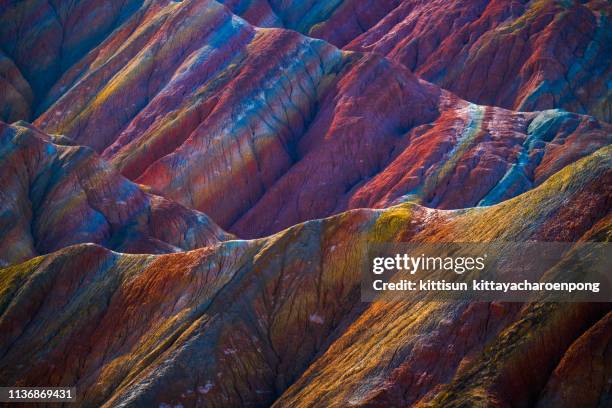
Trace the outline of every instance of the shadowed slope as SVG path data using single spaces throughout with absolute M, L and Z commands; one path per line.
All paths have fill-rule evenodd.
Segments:
M 29 84 L 23 77 L 21 73 L 13 61 L 0 50 L 0 120 L 4 120 L 10 122 L 22 119 L 26 119 L 30 117 L 34 95 Z
M 612 312 L 610 312 L 574 342 L 564 355 L 547 384 L 538 403 L 538 407 L 606 406 L 612 403 L 612 387 L 611 383 L 612 369 L 612 357 L 610 347 L 612 340 Z
M 162 24 L 170 16 L 169 11 L 181 8 L 182 1 L 164 0 L 136 0 L 101 2 L 96 0 L 75 1 L 63 0 L 29 0 L 21 1 L 9 0 L 0 5 L 0 90 L 0 120 L 10 122 L 22 119 L 27 120 L 33 119 L 69 89 L 69 81 L 63 80 L 48 94 L 59 78 L 72 67 L 72 75 L 77 71 L 97 66 L 101 56 L 97 45 L 106 41 L 105 51 L 126 49 L 118 38 L 129 36 L 147 37 L 140 28 L 148 24 L 150 18 L 155 18 L 154 24 Z M 322 2 L 317 0 L 297 2 L 288 2 L 277 0 L 221 0 L 223 4 L 233 12 L 259 27 L 285 27 L 302 31 L 329 17 L 342 2 L 335 0 Z M 202 15 L 208 12 L 200 6 L 203 2 L 196 2 Z M 188 24 L 198 24 L 192 20 Z
M 7 92 L 0 92 L 0 120 L 11 122 L 21 119 L 28 120 L 34 115 L 37 106 L 57 79 L 71 66 L 101 42 L 111 32 L 131 16 L 144 4 L 151 1 L 135 0 L 101 2 L 96 0 L 73 1 L 59 0 L 6 0 L 0 6 L 0 89 Z M 12 64 L 11 70 L 7 70 L 7 64 Z
M 164 198 L 144 193 L 137 185 L 125 179 L 103 161 L 89 148 L 76 146 L 66 137 L 46 135 L 30 125 L 20 123 L 10 126 L 0 122 L 0 171 L 2 178 L 0 193 L 0 262 L 4 264 L 21 261 L 41 253 L 47 253 L 75 243 L 93 242 L 126 252 L 144 252 L 161 253 L 192 249 L 231 238 L 203 214 L 183 207 Z
M 612 175 L 611 126 L 593 118 L 559 110 L 524 113 L 469 103 L 412 75 L 410 68 L 470 99 L 529 109 L 560 106 L 609 118 L 608 7 L 605 3 L 553 1 L 511 2 L 226 0 L 227 8 L 212 0 L 164 0 L 95 6 L 104 2 L 11 2 L 0 33 L 16 40 L 16 49 L 0 53 L 0 114 L 16 119 L 38 106 L 37 126 L 66 136 L 50 136 L 24 123 L 0 126 L 0 221 L 2 264 L 58 250 L 0 270 L 0 384 L 77 386 L 80 406 L 334 406 L 550 406 L 562 401 L 572 406 L 610 399 L 605 371 L 608 305 L 427 302 L 422 293 L 398 303 L 360 303 L 359 294 L 363 256 L 368 244 L 395 241 L 439 242 L 609 240 Z M 204 212 L 245 238 L 261 236 L 293 226 L 266 238 L 234 241 L 203 214 L 144 191 L 152 191 Z M 586 355 L 595 368 L 589 389 L 579 393 L 565 382 L 585 375 L 578 361 Z M 229 10 L 260 26 L 284 26 L 349 46 L 344 50 L 291 31 L 251 26 Z M 39 43 L 41 54 L 21 59 L 19 52 L 30 51 Z M 336 213 L 334 217 L 295 223 Z
M 266 193 L 231 229 L 243 237 L 259 236 L 313 217 L 332 214 L 346 209 L 367 207 L 382 208 L 405 201 L 417 201 L 427 206 L 450 209 L 494 204 L 515 196 L 540 184 L 560 168 L 595 150 L 612 142 L 612 128 L 589 118 L 558 111 L 548 111 L 536 114 L 516 113 L 497 108 L 477 106 L 457 99 L 451 95 L 443 94 L 439 104 L 440 115 L 435 122 L 415 127 L 406 123 L 407 132 L 391 124 L 394 110 L 410 109 L 413 91 L 392 93 L 391 87 L 382 99 L 376 99 L 376 91 L 385 85 L 373 85 L 371 89 L 360 89 L 360 97 L 350 97 L 356 85 L 350 82 L 334 97 L 332 125 L 326 127 L 325 112 L 322 108 L 322 125 L 316 120 L 303 140 L 307 143 L 309 137 L 318 136 L 311 149 L 281 178 Z M 374 115 L 391 112 L 387 123 L 381 123 L 364 113 L 368 111 Z
M 0 271 L 0 327 L 5 334 L 1 338 L 0 379 L 1 383 L 77 385 L 83 406 L 158 406 L 162 404 L 190 406 L 267 406 L 283 394 L 276 406 L 343 406 L 379 400 L 394 387 L 413 401 L 452 377 L 465 356 L 478 360 L 485 344 L 494 339 L 507 325 L 526 314 L 506 304 L 418 302 L 419 298 L 396 304 L 376 302 L 365 308 L 359 301 L 360 266 L 366 243 L 402 240 L 425 241 L 486 241 L 495 240 L 522 241 L 532 239 L 551 240 L 555 226 L 562 226 L 574 240 L 592 228 L 609 229 L 609 221 L 592 226 L 610 211 L 611 149 L 605 148 L 560 171 L 534 190 L 496 206 L 458 211 L 430 210 L 411 203 L 385 210 L 356 210 L 330 218 L 303 223 L 268 238 L 252 241 L 232 241 L 192 252 L 164 255 L 121 255 L 93 245 L 74 246 Z M 562 316 L 563 342 L 540 357 L 542 372 L 526 371 L 522 374 L 547 378 L 546 368 L 559 359 L 568 345 L 602 314 L 600 309 L 577 304 L 549 305 L 538 316 L 529 336 L 550 336 L 545 322 L 558 323 L 548 316 Z M 456 335 L 448 354 L 435 346 Z M 424 381 L 401 381 L 418 368 Z M 400 405 L 408 401 L 392 395 L 386 397 Z M 35 359 L 38 364 L 25 366 L 18 363 Z M 567 212 L 582 202 L 581 212 Z
M 290 28 L 312 37 L 322 39 L 344 49 L 379 53 L 404 64 L 420 76 L 454 92 L 466 100 L 485 105 L 493 105 L 516 110 L 539 110 L 558 108 L 594 116 L 608 122 L 612 120 L 612 96 L 609 84 L 612 74 L 610 58 L 612 38 L 611 7 L 606 0 L 575 1 L 551 0 L 524 1 L 488 0 L 453 1 L 387 0 L 370 1 L 354 0 L 273 1 L 267 3 L 277 18 L 272 25 Z M 225 1 L 234 13 L 238 13 L 257 26 L 264 1 Z
M 314 0 L 302 1 L 268 0 L 222 0 L 227 9 L 258 27 L 285 27 L 315 38 L 320 38 L 345 49 L 378 53 L 403 64 L 424 78 L 430 80 L 472 102 L 518 110 L 539 110 L 558 108 L 594 116 L 609 122 L 611 118 L 611 97 L 609 83 L 612 74 L 609 55 L 612 36 L 609 2 L 602 0 L 580 1 L 546 0 L 529 1 L 481 0 L 459 1 L 379 0 Z M 0 119 L 9 121 L 37 116 L 63 95 L 86 72 L 100 69 L 110 57 L 114 57 L 115 72 L 132 58 L 129 49 L 140 51 L 157 29 L 187 17 L 189 29 L 196 35 L 199 23 L 211 12 L 211 2 L 186 0 L 180 2 L 131 0 L 120 3 L 112 3 L 28 0 L 8 3 L 0 12 L 2 48 L 0 71 L 0 85 L 4 91 L 0 100 Z M 143 72 L 153 74 L 154 86 L 162 74 L 171 75 L 175 69 L 168 65 L 159 67 L 157 75 L 145 62 Z M 178 55 L 190 48 L 171 36 L 165 38 L 181 49 Z M 157 47 L 148 54 L 149 59 L 164 47 Z M 158 92 L 152 87 L 139 92 Z M 185 13 L 186 9 L 197 10 L 197 14 Z M 203 39 L 190 38 L 195 45 Z

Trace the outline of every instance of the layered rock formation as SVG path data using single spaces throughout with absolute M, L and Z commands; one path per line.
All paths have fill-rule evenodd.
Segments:
M 332 0 L 289 1 L 265 0 L 220 0 L 231 11 L 258 27 L 285 27 L 347 49 L 379 53 L 404 64 L 411 70 L 472 102 L 518 110 L 540 110 L 558 108 L 594 116 L 611 122 L 611 97 L 609 83 L 612 73 L 609 58 L 612 35 L 609 4 L 604 0 L 593 0 L 586 2 L 553 0 L 523 1 L 448 1 L 388 0 L 380 1 Z M 67 81 L 60 81 L 53 92 L 47 92 L 65 72 L 83 56 L 89 54 L 79 65 L 98 65 L 102 53 L 95 46 L 113 36 L 116 48 L 126 36 L 147 36 L 135 28 L 163 22 L 182 3 L 168 0 L 157 2 L 137 0 L 103 5 L 96 1 L 72 2 L 28 0 L 8 3 L 0 16 L 3 59 L 2 75 L 6 92 L 1 101 L 3 120 L 28 119 L 42 112 L 66 90 Z
M 0 7 L 0 120 L 30 119 L 34 122 L 0 123 L 0 345 L 0 385 L 76 386 L 80 407 L 231 407 L 235 406 L 320 407 L 608 406 L 611 399 L 610 304 L 562 303 L 438 302 L 420 292 L 402 302 L 360 302 L 361 269 L 369 245 L 385 242 L 611 241 L 612 129 L 610 123 L 610 5 L 605 1 L 236 0 L 128 0 L 123 2 L 5 1 Z M 568 265 L 560 264 L 546 272 L 553 276 Z
M 427 302 L 421 295 L 404 302 L 376 302 L 342 330 L 342 334 L 276 402 L 276 406 L 432 406 L 439 407 L 533 405 L 539 401 L 539 393 L 564 352 L 577 337 L 609 309 L 608 304 L 570 304 L 540 303 L 528 304 Z M 404 238 L 431 242 L 521 241 L 533 238 L 540 240 L 608 240 L 610 235 L 609 199 L 604 197 L 610 195 L 609 147 L 559 172 L 541 186 L 521 196 L 491 207 L 453 212 L 439 212 L 429 215 L 430 227 Z M 565 189 L 591 171 L 596 156 L 601 166 L 595 179 L 578 181 L 580 192 L 571 193 Z M 573 206 L 578 206 L 585 200 L 594 200 L 591 210 L 566 211 Z M 599 398 L 609 398 L 610 389 L 603 386 L 591 393 Z M 554 209 L 550 205 L 558 198 L 567 201 L 571 206 Z M 605 342 L 608 334 L 598 330 L 595 341 Z M 565 401 L 574 407 L 581 396 L 574 394 L 575 399 Z M 591 212 L 609 215 L 594 219 L 587 215 Z M 557 233 L 562 227 L 569 233 L 561 238 Z M 557 398 L 563 393 L 558 387 L 551 393 Z M 549 396 L 541 400 L 541 406 L 548 406 Z M 609 379 L 609 372 L 602 377 Z
M 612 37 L 611 8 L 609 2 L 600 0 L 582 1 L 539 0 L 535 1 L 431 1 L 406 0 L 377 2 L 375 6 L 357 1 L 346 1 L 326 20 L 308 30 L 309 34 L 350 50 L 366 51 L 379 53 L 404 64 L 420 76 L 456 93 L 463 98 L 472 102 L 518 110 L 541 110 L 555 108 L 589 114 L 606 121 L 612 121 L 612 95 L 609 83 L 612 76 L 612 64 L 610 60 Z M 369 19 L 382 16 L 374 23 Z
M 4 265 L 17 262 L 73 244 L 87 242 L 97 243 L 123 252 L 160 253 L 192 249 L 211 244 L 232 237 L 223 231 L 203 213 L 188 209 L 161 197 L 145 193 L 139 186 L 125 179 L 87 147 L 76 146 L 71 140 L 61 136 L 50 136 L 29 125 L 22 123 L 10 126 L 0 122 L 0 223 L 0 263 Z
M 264 236 L 305 220 L 326 216 L 355 207 L 382 207 L 408 198 L 445 209 L 492 204 L 517 195 L 542 182 L 550 173 L 610 142 L 610 126 L 593 119 L 558 111 L 539 113 L 518 113 L 470 104 L 415 77 L 406 67 L 376 55 L 341 51 L 328 44 L 281 29 L 256 29 L 215 1 L 161 2 L 148 10 L 135 31 L 129 22 L 73 68 L 54 87 L 48 97 L 49 108 L 35 123 L 49 133 L 60 133 L 97 150 L 127 177 L 152 188 L 156 193 L 208 214 L 220 225 L 244 238 Z M 457 190 L 460 185 L 474 186 L 467 195 Z
M 610 381 L 612 370 L 612 358 L 609 347 L 612 340 L 612 312 L 610 312 L 576 340 L 566 352 L 547 383 L 537 406 L 546 407 L 597 406 L 605 406 L 611 402 L 612 395 Z M 582 379 L 588 379 L 585 385 Z
M 542 110 L 556 108 L 592 115 L 608 122 L 612 121 L 612 96 L 609 84 L 612 74 L 610 59 L 612 37 L 611 10 L 609 2 L 602 0 L 579 1 L 543 0 L 532 1 L 506 0 L 440 1 L 401 0 L 364 1 L 359 0 L 267 1 L 246 1 L 224 1 L 229 8 L 255 25 L 291 28 L 312 37 L 323 39 L 343 49 L 378 53 L 402 63 L 420 76 L 456 93 L 464 99 L 483 105 L 493 105 L 516 110 Z
M 560 373 L 571 370 L 574 355 L 587 352 L 581 343 L 604 344 L 608 332 L 593 324 L 607 311 L 608 305 L 557 303 L 519 305 L 491 303 L 427 302 L 422 292 L 403 302 L 380 301 L 367 305 L 359 302 L 360 264 L 367 244 L 400 240 L 438 242 L 442 237 L 456 241 L 556 239 L 555 228 L 563 225 L 570 239 L 599 239 L 610 235 L 610 221 L 602 216 L 612 197 L 610 148 L 604 148 L 557 173 L 534 190 L 495 206 L 455 211 L 431 210 L 411 203 L 385 210 L 357 210 L 323 220 L 310 221 L 263 240 L 233 241 L 186 253 L 153 256 L 117 254 L 95 245 L 77 245 L 3 270 L 0 303 L 1 351 L 0 382 L 19 385 L 50 384 L 78 386 L 82 406 L 262 406 L 276 402 L 276 406 L 402 406 L 415 403 L 451 406 L 497 405 L 535 403 L 542 388 L 542 406 L 561 396 L 557 384 Z M 37 365 L 19 364 L 36 358 Z M 580 206 L 580 211 L 569 212 L 564 209 Z

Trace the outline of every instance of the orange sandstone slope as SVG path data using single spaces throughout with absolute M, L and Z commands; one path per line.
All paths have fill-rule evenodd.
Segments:
M 428 406 L 434 407 L 581 406 L 580 401 L 589 402 L 585 406 L 605 406 L 612 396 L 610 385 L 610 364 L 608 324 L 601 322 L 585 334 L 581 334 L 611 308 L 609 304 L 548 303 L 518 304 L 504 303 L 422 302 L 423 296 L 401 303 L 376 302 L 345 326 L 326 351 L 321 353 L 304 374 L 276 402 L 276 407 L 361 406 L 373 407 Z M 520 196 L 491 207 L 443 214 L 452 220 L 437 216 L 423 232 L 409 238 L 434 242 L 509 240 L 575 241 L 580 240 L 608 241 L 612 238 L 610 204 L 611 192 L 610 149 L 606 148 L 556 174 L 542 186 Z M 592 371 L 584 377 L 572 365 L 579 359 L 592 362 Z M 595 179 L 578 181 L 593 169 L 595 155 L 606 165 L 595 171 Z M 597 347 L 591 350 L 578 346 L 588 341 Z M 584 200 L 594 205 L 583 208 Z M 557 199 L 568 204 L 558 206 Z M 593 218 L 588 213 L 601 214 Z
M 161 197 L 146 193 L 137 185 L 125 179 L 89 148 L 75 145 L 70 139 L 62 136 L 50 136 L 23 122 L 10 125 L 0 122 L 0 237 L 0 264 L 4 265 L 22 261 L 37 255 L 54 251 L 75 243 L 92 242 L 125 252 L 150 253 L 162 253 L 193 249 L 231 238 L 204 214 L 184 207 Z
M 584 356 L 596 367 L 608 364 L 606 320 L 596 323 L 609 309 L 609 305 L 559 303 L 515 305 L 494 303 L 426 302 L 422 293 L 399 303 L 360 303 L 360 265 L 366 244 L 395 241 L 446 241 L 609 240 L 612 167 L 611 147 L 604 148 L 559 171 L 535 189 L 490 207 L 446 211 L 405 204 L 384 210 L 354 210 L 325 219 L 308 221 L 264 239 L 230 241 L 190 252 L 161 255 L 132 255 L 116 253 L 94 244 L 77 245 L 0 270 L 0 383 L 22 385 L 77 385 L 82 406 L 205 406 L 209 407 L 230 406 L 404 406 L 411 403 L 438 406 L 509 406 L 541 403 L 548 407 L 561 398 L 564 402 L 609 399 L 608 371 L 598 371 L 587 389 L 562 387 L 562 382 L 577 374 L 576 360 Z M 592 353 L 585 343 L 602 352 Z

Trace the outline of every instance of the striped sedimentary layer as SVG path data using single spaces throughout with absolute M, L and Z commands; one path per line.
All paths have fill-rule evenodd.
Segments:
M 415 201 L 427 206 L 449 209 L 495 204 L 524 192 L 538 185 L 558 169 L 612 141 L 611 127 L 586 117 L 557 111 L 547 111 L 536 114 L 517 114 L 503 109 L 473 105 L 446 95 L 440 101 L 441 115 L 433 122 L 409 128 L 406 132 L 396 128 L 375 127 L 369 132 L 358 132 L 355 128 L 339 126 L 324 134 L 326 138 L 295 165 L 243 216 L 230 228 L 241 236 L 255 236 L 289 226 L 296 222 L 353 208 L 381 208 L 404 201 Z M 354 111 L 355 104 L 352 100 L 346 109 L 336 107 L 334 120 L 338 125 L 359 116 Z M 365 93 L 362 102 L 364 106 L 372 106 L 372 96 Z M 314 127 L 313 134 L 321 134 L 321 130 Z M 363 119 L 369 126 L 373 121 Z
M 0 112 L 7 121 L 29 116 L 41 130 L 25 123 L 1 126 L 0 248 L 6 268 L 0 272 L 0 385 L 76 385 L 82 406 L 454 406 L 582 406 L 609 399 L 609 305 L 574 304 L 437 303 L 420 294 L 403 302 L 362 304 L 359 297 L 364 248 L 376 242 L 565 241 L 610 241 L 611 162 L 609 112 L 609 4 L 600 2 L 287 1 L 216 1 L 38 2 L 9 2 L 1 8 Z M 234 240 L 197 209 L 242 237 L 267 237 L 249 241 Z M 414 72 L 456 93 L 420 80 Z M 517 113 L 502 107 L 538 111 Z
M 219 2 L 232 12 L 258 27 L 285 27 L 328 42 L 344 49 L 375 52 L 402 63 L 422 77 L 456 93 L 471 102 L 517 110 L 540 110 L 559 108 L 596 117 L 609 122 L 611 118 L 611 98 L 609 82 L 612 74 L 609 55 L 612 36 L 609 2 L 604 0 L 576 1 L 553 0 L 521 1 L 450 1 L 386 0 L 371 1 L 353 0 L 224 0 Z M 113 3 L 28 0 L 7 2 L 0 12 L 1 61 L 0 68 L 0 85 L 4 91 L 0 100 L 0 120 L 35 119 L 58 97 L 58 89 L 49 91 L 59 78 L 71 68 L 100 59 L 98 45 L 112 37 L 119 41 L 154 20 L 159 24 L 169 16 L 168 10 L 181 8 L 189 2 L 133 0 Z M 59 94 L 67 90 L 65 81 L 59 87 Z
M 410 404 L 434 406 L 465 406 L 550 405 L 561 400 L 563 406 L 606 397 L 607 370 L 589 370 L 589 380 L 580 389 L 564 387 L 562 382 L 580 374 L 580 358 L 588 358 L 595 368 L 607 363 L 609 355 L 604 346 L 609 336 L 608 305 L 568 303 L 516 304 L 426 301 L 426 294 L 418 293 L 402 302 L 378 301 L 367 305 L 359 301 L 360 269 L 367 244 L 398 241 L 427 242 L 451 241 L 610 240 L 611 148 L 603 148 L 552 175 L 542 184 L 523 195 L 492 206 L 453 211 L 429 209 L 410 203 L 383 210 L 355 210 L 322 220 L 313 220 L 269 237 L 251 241 L 231 241 L 184 253 L 160 255 L 132 255 L 115 253 L 96 245 L 77 245 L 0 270 L 1 384 L 30 385 L 77 385 L 81 406 L 258 406 L 404 406 Z
M 587 304 L 533 303 L 529 304 L 456 302 L 427 302 L 424 296 L 414 296 L 404 302 L 376 302 L 342 329 L 342 334 L 310 365 L 308 369 L 277 401 L 275 406 L 381 406 L 455 407 L 476 406 L 577 406 L 581 400 L 593 407 L 610 398 L 609 387 L 604 385 L 609 379 L 610 354 L 600 346 L 608 341 L 609 335 L 602 326 L 607 327 L 609 316 L 584 333 L 589 326 L 610 310 L 608 304 Z M 417 234 L 407 234 L 406 239 L 431 242 L 518 241 L 610 241 L 610 227 L 610 148 L 605 148 L 557 173 L 539 187 L 518 197 L 493 206 L 462 211 L 435 211 L 430 215 L 429 226 Z M 577 363 L 578 355 L 593 364 L 592 381 L 579 378 Z M 581 178 L 602 164 L 595 177 Z M 585 199 L 594 205 L 587 210 L 581 207 Z M 594 345 L 592 352 L 585 349 L 584 343 Z M 580 192 L 569 186 L 576 182 Z M 570 386 L 563 391 L 561 383 Z M 601 214 L 592 218 L 588 214 Z
M 493 105 L 516 110 L 542 110 L 556 108 L 591 115 L 608 122 L 612 121 L 612 62 L 610 58 L 612 39 L 611 5 L 605 0 L 576 1 L 552 0 L 515 1 L 498 0 L 446 1 L 393 0 L 373 1 L 347 0 L 333 3 L 340 3 L 331 13 L 319 9 L 317 25 L 300 25 L 301 31 L 311 36 L 324 39 L 344 49 L 379 53 L 403 64 L 422 77 L 435 83 L 469 101 L 485 105 Z M 322 5 L 330 3 L 322 0 L 317 2 Z
M 471 104 L 415 77 L 405 66 L 375 54 L 342 51 L 324 42 L 305 37 L 291 30 L 254 28 L 218 2 L 199 0 L 179 2 L 159 2 L 129 20 L 62 77 L 47 96 L 48 109 L 34 122 L 47 132 L 64 134 L 80 144 L 91 146 L 127 177 L 174 201 L 206 213 L 222 227 L 245 237 L 263 236 L 303 221 L 358 207 L 382 207 L 412 198 L 432 207 L 453 208 L 493 204 L 521 193 L 541 183 L 552 172 L 610 142 L 610 126 L 589 117 L 558 111 L 519 113 Z
M 14 263 L 76 243 L 91 242 L 124 252 L 161 253 L 192 249 L 211 244 L 232 237 L 223 231 L 203 213 L 188 209 L 161 197 L 146 193 L 140 187 L 121 176 L 89 148 L 76 145 L 64 136 L 50 136 L 25 123 L 9 125 L 0 122 L 0 223 L 0 264 Z

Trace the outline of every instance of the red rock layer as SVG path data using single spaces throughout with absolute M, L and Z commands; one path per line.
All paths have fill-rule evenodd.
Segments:
M 422 302 L 419 297 L 401 302 L 379 302 L 372 305 L 348 326 L 343 327 L 341 336 L 309 366 L 308 370 L 274 404 L 279 407 L 355 406 L 370 407 L 407 406 L 449 407 L 482 406 L 533 406 L 550 375 L 568 347 L 610 309 L 608 304 L 535 303 L 526 305 L 491 303 L 466 303 Z M 516 240 L 516 233 L 521 234 L 520 242 L 530 233 L 544 240 L 554 240 L 554 235 L 545 235 L 552 225 L 563 226 L 571 232 L 566 239 L 576 241 L 582 236 L 586 239 L 607 239 L 610 235 L 610 216 L 604 216 L 594 223 L 587 211 L 571 213 L 554 210 L 533 226 L 522 217 L 532 211 L 532 197 L 539 197 L 537 208 L 543 208 L 559 197 L 549 187 L 587 163 L 583 160 L 552 177 L 541 186 L 521 196 L 491 207 L 469 210 L 454 221 L 444 219 L 448 212 L 431 214 L 430 225 L 435 225 L 433 234 L 426 233 L 429 242 L 464 240 L 468 237 L 490 240 Z M 611 189 L 608 185 L 612 174 L 602 168 L 601 179 L 593 184 L 580 182 L 583 188 L 603 193 L 589 196 L 597 201 L 595 213 L 609 215 Z M 606 398 L 605 390 L 591 394 Z M 470 213 L 480 215 L 480 221 L 471 218 Z
M 420 202 L 427 206 L 450 209 L 494 204 L 522 193 L 538 185 L 551 174 L 585 154 L 611 142 L 611 127 L 588 118 L 550 110 L 539 114 L 518 114 L 500 109 L 469 104 L 444 94 L 439 107 L 441 114 L 434 122 L 414 127 L 410 124 L 406 133 L 394 126 L 386 128 L 374 120 L 357 119 L 366 108 L 372 111 L 375 96 L 360 88 L 360 94 L 364 97 L 347 100 L 342 96 L 343 88 L 333 103 L 334 118 L 331 125 L 320 128 L 315 120 L 303 140 L 307 142 L 312 135 L 323 135 L 303 157 L 243 216 L 230 228 L 240 236 L 250 237 L 272 232 L 309 218 L 328 215 L 350 208 L 380 208 L 410 200 Z M 411 99 L 388 91 L 380 111 L 407 110 Z M 374 84 L 371 89 L 374 93 L 385 85 Z M 354 126 L 343 126 L 347 121 Z M 414 91 L 406 91 L 412 97 Z
M 611 7 L 606 0 L 576 1 L 544 0 L 531 1 L 519 0 L 472 0 L 468 1 L 454 0 L 387 0 L 367 1 L 357 0 L 269 1 L 270 11 L 263 12 L 265 1 L 225 1 L 232 10 L 256 25 L 266 25 L 261 16 L 268 16 L 269 25 L 291 28 L 312 37 L 321 38 L 344 49 L 379 53 L 404 64 L 420 76 L 445 88 L 472 102 L 528 111 L 558 108 L 593 116 L 608 122 L 612 121 L 612 111 L 609 84 L 612 74 L 610 58 L 612 38 Z
M 87 242 L 98 243 L 124 252 L 149 253 L 160 253 L 191 249 L 215 243 L 231 237 L 214 224 L 205 214 L 185 208 L 161 197 L 145 193 L 135 184 L 125 179 L 103 161 L 89 148 L 77 146 L 64 137 L 50 136 L 25 123 L 18 123 L 10 126 L 0 122 L 0 173 L 2 177 L 0 185 L 0 264 L 19 262 L 39 254 L 51 252 L 72 244 Z
M 0 264 L 14 263 L 0 272 L 0 385 L 76 385 L 82 406 L 425 406 L 540 406 L 591 404 L 608 399 L 609 305 L 539 303 L 516 305 L 496 303 L 434 302 L 421 292 L 403 302 L 360 303 L 361 269 L 368 244 L 394 241 L 449 242 L 609 240 L 612 195 L 611 128 L 597 119 L 556 109 L 524 113 L 468 102 L 413 75 L 412 70 L 472 101 L 530 110 L 557 106 L 609 119 L 609 5 L 603 2 L 520 1 L 336 1 L 232 0 L 136 1 L 99 7 L 100 2 L 11 2 L 1 13 L 0 113 L 10 120 L 39 111 L 36 123 L 52 136 L 26 124 L 0 125 L 0 207 Z M 168 199 L 209 213 L 213 219 L 246 238 L 289 229 L 253 241 L 233 240 L 203 214 Z M 590 361 L 592 379 L 583 393 L 572 385 L 586 374 L 581 358 Z M 288 30 L 253 27 L 235 14 L 259 26 L 286 27 L 326 39 L 345 49 Z M 324 219 L 312 219 L 363 207 L 384 208 L 358 209 Z M 156 255 L 198 247 L 195 251 Z

